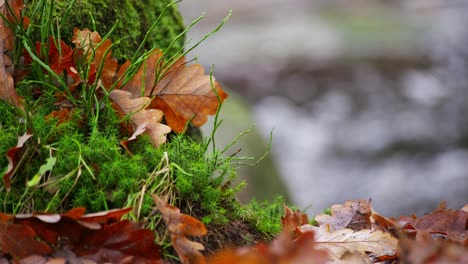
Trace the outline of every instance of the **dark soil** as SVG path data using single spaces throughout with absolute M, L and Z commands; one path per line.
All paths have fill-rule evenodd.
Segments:
M 246 221 L 236 220 L 223 225 L 207 225 L 208 234 L 198 241 L 205 246 L 205 255 L 210 255 L 222 248 L 231 246 L 235 247 L 244 246 L 249 246 L 254 245 L 260 242 L 265 242 L 270 240 L 271 238 L 264 234 L 260 233 L 253 228 Z

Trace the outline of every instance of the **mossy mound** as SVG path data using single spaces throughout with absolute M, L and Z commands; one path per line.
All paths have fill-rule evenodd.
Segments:
M 135 221 L 139 221 L 150 227 L 154 228 L 159 219 L 152 214 L 154 204 L 151 194 L 155 193 L 169 199 L 184 212 L 200 219 L 206 224 L 209 231 L 208 236 L 202 239 L 208 250 L 213 251 L 225 245 L 245 245 L 270 239 L 279 231 L 278 220 L 282 210 L 280 199 L 270 207 L 258 205 L 254 203 L 247 207 L 240 204 L 235 195 L 239 187 L 229 186 L 237 174 L 229 159 L 206 151 L 206 143 L 194 141 L 185 135 L 174 135 L 166 144 L 159 148 L 155 148 L 148 137 L 142 136 L 130 144 L 131 155 L 120 145 L 120 141 L 129 136 L 121 131 L 119 125 L 122 121 L 108 103 L 100 113 L 102 122 L 97 126 L 85 117 L 79 109 L 72 110 L 69 121 L 64 122 L 47 116 L 54 108 L 52 92 L 49 98 L 45 97 L 35 101 L 27 129 L 34 134 L 19 154 L 18 159 L 22 160 L 12 180 L 11 191 L 7 192 L 2 185 L 0 189 L 1 211 L 6 213 L 53 212 L 62 212 L 75 207 L 84 207 L 91 212 L 132 206 L 135 210 L 128 217 Z M 6 153 L 9 148 L 16 145 L 17 137 L 25 132 L 24 120 L 18 117 L 16 110 L 5 102 L 0 101 L 0 112 L 5 116 L 0 121 L 0 140 L 0 152 Z M 28 183 L 51 156 L 58 160 L 52 170 L 42 175 L 39 184 L 27 187 Z M 20 83 L 20 94 L 32 103 L 29 85 Z M 5 159 L 0 159 L 0 166 L 5 168 L 9 162 Z
M 116 47 L 113 54 L 118 60 L 132 58 L 136 49 L 142 42 L 146 34 L 153 24 L 158 18 L 166 6 L 168 7 L 164 12 L 159 20 L 155 29 L 151 31 L 144 45 L 145 50 L 149 50 L 156 47 L 163 49 L 168 48 L 171 43 L 176 40 L 172 47 L 168 51 L 167 56 L 174 55 L 177 51 L 181 50 L 184 45 L 185 37 L 175 38 L 184 31 L 184 26 L 183 20 L 178 10 L 176 5 L 168 5 L 174 1 L 168 0 L 124 0 L 120 1 L 104 0 L 90 0 L 76 1 L 69 12 L 66 12 L 70 5 L 71 1 L 57 0 L 59 1 L 48 1 L 54 4 L 54 11 L 53 16 L 56 21 L 60 22 L 63 16 L 67 14 L 65 21 L 60 27 L 61 38 L 68 42 L 71 39 L 74 26 L 81 29 L 89 28 L 98 32 L 103 36 L 109 32 L 115 24 L 115 29 L 111 36 L 114 41 L 120 40 L 120 42 Z M 36 11 L 31 7 L 36 7 L 39 0 L 34 0 L 26 4 L 26 15 L 30 16 Z
M 28 76 L 14 83 L 18 93 L 23 99 L 24 111 L 19 111 L 4 101 L 0 101 L 0 153 L 5 153 L 17 144 L 19 135 L 26 133 L 33 135 L 13 158 L 17 163 L 11 181 L 11 187 L 8 192 L 5 186 L 0 185 L 1 212 L 12 214 L 38 212 L 62 212 L 75 207 L 85 207 L 90 213 L 114 208 L 133 207 L 134 211 L 127 217 L 157 231 L 158 243 L 168 245 L 165 226 L 161 225 L 160 215 L 153 213 L 154 203 L 151 195 L 156 194 L 180 208 L 182 212 L 201 219 L 207 226 L 209 234 L 204 240 L 209 252 L 224 245 L 243 245 L 269 239 L 279 231 L 278 221 L 282 208 L 280 199 L 270 207 L 254 203 L 247 206 L 240 205 L 235 194 L 243 185 L 233 186 L 236 176 L 236 168 L 231 164 L 232 157 L 222 157 L 218 150 L 207 151 L 208 142 L 193 140 L 185 134 L 179 135 L 171 134 L 167 143 L 156 149 L 148 137 L 141 135 L 129 144 L 129 149 L 123 148 L 120 142 L 130 136 L 125 125 L 126 120 L 118 115 L 105 93 L 91 92 L 94 100 L 85 100 L 83 95 L 90 87 L 83 84 L 69 102 L 65 102 L 62 91 L 56 87 L 57 79 L 49 74 L 39 62 L 33 61 L 28 69 Z M 129 13 L 123 18 L 129 19 L 141 9 L 145 11 L 133 21 L 129 21 L 128 26 L 145 28 L 152 24 L 149 11 L 151 5 L 161 9 L 167 1 L 148 1 L 148 5 L 135 1 L 122 1 L 90 1 L 77 1 L 66 23 L 61 29 L 62 39 L 70 39 L 72 27 L 90 27 L 86 12 L 92 12 L 94 20 L 109 22 L 119 18 L 121 10 Z M 162 31 L 152 37 L 159 47 L 170 44 L 182 29 L 177 9 L 169 9 L 168 16 L 160 20 Z M 23 35 L 31 43 L 49 38 L 49 31 L 37 28 Z M 122 27 L 118 26 L 110 39 L 126 36 L 138 43 L 139 35 L 131 35 L 141 31 L 135 31 Z M 122 41 L 127 46 L 120 46 L 117 53 L 124 57 L 132 57 L 136 45 Z M 56 5 L 53 9 L 56 17 L 69 4 L 62 1 L 50 1 Z M 96 22 L 96 30 L 104 35 L 109 28 Z M 57 160 L 44 172 L 39 169 L 51 159 Z M 58 111 L 70 111 L 59 118 L 50 114 Z M 46 17 L 48 5 L 37 5 L 45 10 L 37 12 Z M 0 167 L 6 168 L 9 164 L 8 159 L 0 159 Z M 32 27 L 39 25 L 45 21 L 35 17 Z M 178 39 L 179 49 L 184 44 Z M 35 12 L 31 6 L 29 12 Z M 21 61 L 15 57 L 12 61 Z M 80 24 L 85 19 L 87 24 Z M 71 102 L 73 97 L 77 103 Z

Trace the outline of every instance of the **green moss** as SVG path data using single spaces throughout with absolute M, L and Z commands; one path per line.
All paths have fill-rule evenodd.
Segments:
M 242 185 L 231 186 L 237 175 L 229 157 L 221 157 L 218 152 L 207 153 L 205 143 L 193 140 L 186 135 L 171 135 L 167 143 L 158 148 L 153 147 L 148 136 L 142 135 L 128 144 L 132 154 L 121 146 L 121 141 L 131 136 L 123 125 L 124 121 L 116 112 L 104 94 L 96 91 L 96 97 L 86 101 L 84 97 L 88 87 L 84 84 L 66 99 L 76 103 L 72 106 L 67 106 L 69 102 L 56 98 L 63 91 L 58 91 L 57 82 L 37 62 L 33 62 L 27 79 L 16 84 L 19 93 L 25 100 L 26 115 L 20 116 L 17 111 L 0 100 L 0 109 L 2 116 L 0 120 L 0 152 L 5 153 L 16 144 L 18 136 L 27 131 L 33 136 L 18 153 L 16 159 L 21 161 L 12 180 L 10 192 L 0 185 L 0 199 L 3 213 L 16 213 L 37 211 L 60 212 L 76 207 L 83 207 L 92 212 L 132 206 L 135 213 L 127 216 L 133 220 L 138 220 L 154 229 L 161 229 L 159 216 L 154 217 L 151 213 L 154 208 L 153 194 L 161 195 L 180 208 L 182 212 L 193 215 L 212 227 L 223 228 L 234 222 L 249 225 L 263 234 L 275 234 L 278 230 L 280 201 L 271 205 L 254 203 L 244 208 L 238 201 L 235 195 Z M 77 1 L 65 25 L 61 27 L 63 39 L 68 39 L 72 26 L 91 27 L 90 13 L 96 22 L 96 29 L 103 35 L 109 30 L 114 19 L 120 19 L 122 24 L 117 24 L 112 40 L 121 37 L 128 37 L 130 41 L 123 40 L 118 53 L 121 57 L 131 57 L 135 48 L 160 11 L 170 1 L 131 1 L 90 0 Z M 160 30 L 149 38 L 150 42 L 158 42 L 160 47 L 167 47 L 183 27 L 177 8 L 171 7 L 161 21 Z M 55 157 L 57 161 L 53 168 L 42 175 L 38 184 L 29 187 L 28 182 L 37 175 L 39 168 L 51 157 Z M 65 119 L 50 118 L 50 113 L 65 107 L 71 107 L 69 116 Z M 54 15 L 61 16 L 68 3 L 64 1 L 55 1 Z M 245 234 L 245 240 L 254 241 L 253 235 Z M 8 166 L 6 159 L 0 159 L 0 166 Z M 173 50 L 178 50 L 184 43 L 180 40 Z M 45 21 L 40 18 L 33 18 L 36 23 Z M 24 40 L 31 36 L 24 32 Z M 38 33 L 45 34 L 42 27 Z M 41 24 L 34 24 L 30 27 L 36 27 Z M 46 10 L 38 14 L 47 14 Z M 164 227 L 160 233 L 167 231 Z
M 31 129 L 37 133 L 33 136 L 39 144 L 33 144 L 32 140 L 28 146 L 34 149 L 26 158 L 28 162 L 22 166 L 15 176 L 12 189 L 4 208 L 9 212 L 16 211 L 19 202 L 24 203 L 24 207 L 36 211 L 61 211 L 82 205 L 92 212 L 122 206 L 129 203 L 129 195 L 140 192 L 141 185 L 159 164 L 164 152 L 168 153 L 174 188 L 178 193 L 178 200 L 197 205 L 209 221 L 224 222 L 230 217 L 225 209 L 232 202 L 236 203 L 234 190 L 224 184 L 235 177 L 235 173 L 228 160 L 215 156 L 206 156 L 204 145 L 182 135 L 175 136 L 167 144 L 160 148 L 155 148 L 151 145 L 148 137 L 143 136 L 130 146 L 135 155 L 128 155 L 118 142 L 124 137 L 118 129 L 105 128 L 114 126 L 119 120 L 112 108 L 101 111 L 101 118 L 107 126 L 100 125 L 96 130 L 86 129 L 89 125 L 84 123 L 80 111 L 76 110 L 69 121 L 58 124 L 58 120 L 45 118 L 45 111 L 41 107 L 48 108 L 47 104 L 37 104 L 31 119 Z M 42 187 L 27 189 L 25 184 L 50 155 L 57 157 L 57 163 L 50 174 L 41 181 Z M 4 123 L 11 129 L 3 130 L 0 135 L 8 144 L 2 144 L 3 153 L 14 144 L 21 124 L 17 122 Z M 153 202 L 148 192 L 141 214 L 148 214 L 153 206 Z M 2 102 L 0 106 L 6 108 L 5 113 L 9 120 L 17 120 L 14 110 Z M 26 191 L 29 199 L 20 196 Z M 161 182 L 154 182 L 155 186 Z M 5 195 L 3 191 L 0 196 Z
M 120 1 L 104 0 L 86 0 L 82 1 L 76 1 L 64 24 L 60 28 L 61 38 L 68 42 L 70 42 L 75 27 L 82 29 L 86 27 L 97 31 L 103 36 L 109 32 L 115 24 L 115 30 L 112 34 L 112 39 L 115 43 L 119 39 L 120 41 L 113 53 L 116 58 L 121 59 L 127 59 L 132 57 L 136 49 L 143 40 L 146 33 L 159 16 L 165 7 L 173 1 L 169 0 L 124 0 Z M 150 34 L 144 47 L 147 50 L 157 47 L 165 50 L 169 45 L 184 29 L 184 23 L 176 5 L 171 5 L 162 16 L 156 27 Z M 59 0 L 54 2 L 54 18 L 60 21 L 65 13 L 70 4 L 70 1 Z M 170 57 L 184 46 L 184 37 L 178 39 L 168 53 Z M 40 0 L 33 0 L 26 4 L 26 15 L 30 16 L 33 12 L 32 7 L 35 7 Z
M 275 200 L 267 202 L 258 202 L 254 200 L 247 204 L 244 212 L 243 213 L 244 217 L 248 219 L 253 225 L 255 229 L 264 234 L 270 236 L 277 234 L 281 231 L 281 223 L 279 220 L 284 214 L 283 206 L 285 202 L 283 197 L 279 196 Z
M 184 24 L 183 19 L 176 5 L 173 5 L 166 9 L 165 13 L 162 15 L 158 24 L 152 33 L 147 38 L 148 43 L 145 47 L 147 50 L 153 47 L 168 48 L 171 43 L 184 29 Z M 143 40 L 142 36 L 148 31 L 154 22 L 159 16 L 164 8 L 170 3 L 174 1 L 170 0 L 160 0 L 156 1 L 152 0 L 143 1 L 135 0 L 131 0 L 137 12 L 140 16 L 141 29 L 140 30 L 143 34 L 139 38 L 137 43 L 139 43 Z M 171 56 L 181 49 L 184 45 L 185 37 L 183 36 L 178 39 L 168 51 L 167 55 Z

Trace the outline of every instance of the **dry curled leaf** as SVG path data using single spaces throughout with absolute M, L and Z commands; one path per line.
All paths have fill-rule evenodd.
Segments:
M 161 123 L 163 116 L 162 110 L 152 109 L 145 109 L 152 99 L 145 97 L 131 98 L 132 96 L 130 92 L 119 90 L 114 90 L 109 93 L 109 96 L 125 114 L 129 116 L 130 122 L 134 131 L 137 131 L 140 126 L 147 123 L 145 127 L 146 132 L 150 137 L 153 145 L 158 146 L 166 142 L 166 134 L 170 133 L 171 129 L 167 126 Z
M 4 184 L 6 189 L 9 191 L 11 186 L 10 187 L 11 178 L 12 178 L 16 168 L 18 164 L 18 152 L 22 149 L 24 144 L 32 135 L 30 134 L 25 133 L 24 135 L 18 137 L 18 141 L 16 146 L 9 149 L 6 154 L 8 161 L 8 166 L 3 177 Z
M 128 144 L 130 143 L 128 142 L 135 140 L 137 137 L 138 136 L 145 132 L 147 128 L 149 122 L 147 121 L 145 121 L 137 127 L 131 136 L 126 140 L 121 141 L 120 143 L 129 154 L 133 155 L 133 154 L 129 148 Z
M 191 216 L 180 213 L 180 210 L 176 207 L 168 204 L 156 195 L 153 195 L 154 200 L 158 209 L 161 213 L 168 230 L 171 237 L 172 246 L 173 246 L 179 256 L 182 263 L 185 264 L 199 264 L 206 263 L 204 257 L 200 251 L 204 250 L 204 246 L 200 243 L 189 240 L 186 236 L 201 236 L 206 235 L 207 231 L 203 223 Z

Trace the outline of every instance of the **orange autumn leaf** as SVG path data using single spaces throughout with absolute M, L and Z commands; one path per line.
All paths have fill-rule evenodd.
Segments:
M 47 43 L 48 49 L 48 62 L 52 70 L 57 74 L 63 72 L 65 69 L 71 75 L 70 67 L 74 67 L 73 55 L 75 50 L 70 47 L 62 40 L 58 44 L 58 40 L 53 38 L 54 37 L 49 37 L 49 42 Z M 36 43 L 36 49 L 38 53 L 41 51 L 41 43 Z
M 57 125 L 69 121 L 71 117 L 71 113 L 70 109 L 66 108 L 62 108 L 62 109 L 53 111 L 48 115 L 44 118 L 49 119 L 54 118 L 58 120 L 58 121 Z
M 223 91 L 219 83 L 210 80 L 210 76 L 204 73 L 204 69 L 201 65 L 197 64 L 186 66 L 183 57 L 167 68 L 163 63 L 163 53 L 159 50 L 155 50 L 140 67 L 137 73 L 124 86 L 122 79 L 119 85 L 120 89 L 131 92 L 133 97 L 144 96 L 148 96 L 152 97 L 151 108 L 163 110 L 166 122 L 171 129 L 179 133 L 183 132 L 188 122 L 195 126 L 202 126 L 207 120 L 207 116 L 215 114 L 220 104 L 227 98 L 227 94 Z M 117 76 L 122 77 L 131 64 L 128 62 L 122 65 Z
M 291 231 L 295 231 L 297 227 L 307 224 L 308 224 L 308 219 L 307 215 L 303 213 L 299 210 L 293 211 L 288 207 L 284 205 L 285 214 L 281 219 L 282 226 L 283 230 Z
M 191 216 L 180 213 L 180 210 L 176 207 L 168 204 L 156 195 L 153 195 L 154 200 L 158 209 L 161 213 L 170 235 L 172 245 L 179 256 L 182 263 L 185 264 L 199 264 L 206 263 L 204 256 L 199 251 L 204 250 L 204 246 L 200 243 L 189 240 L 186 236 L 201 236 L 206 235 L 207 231 L 203 223 Z

